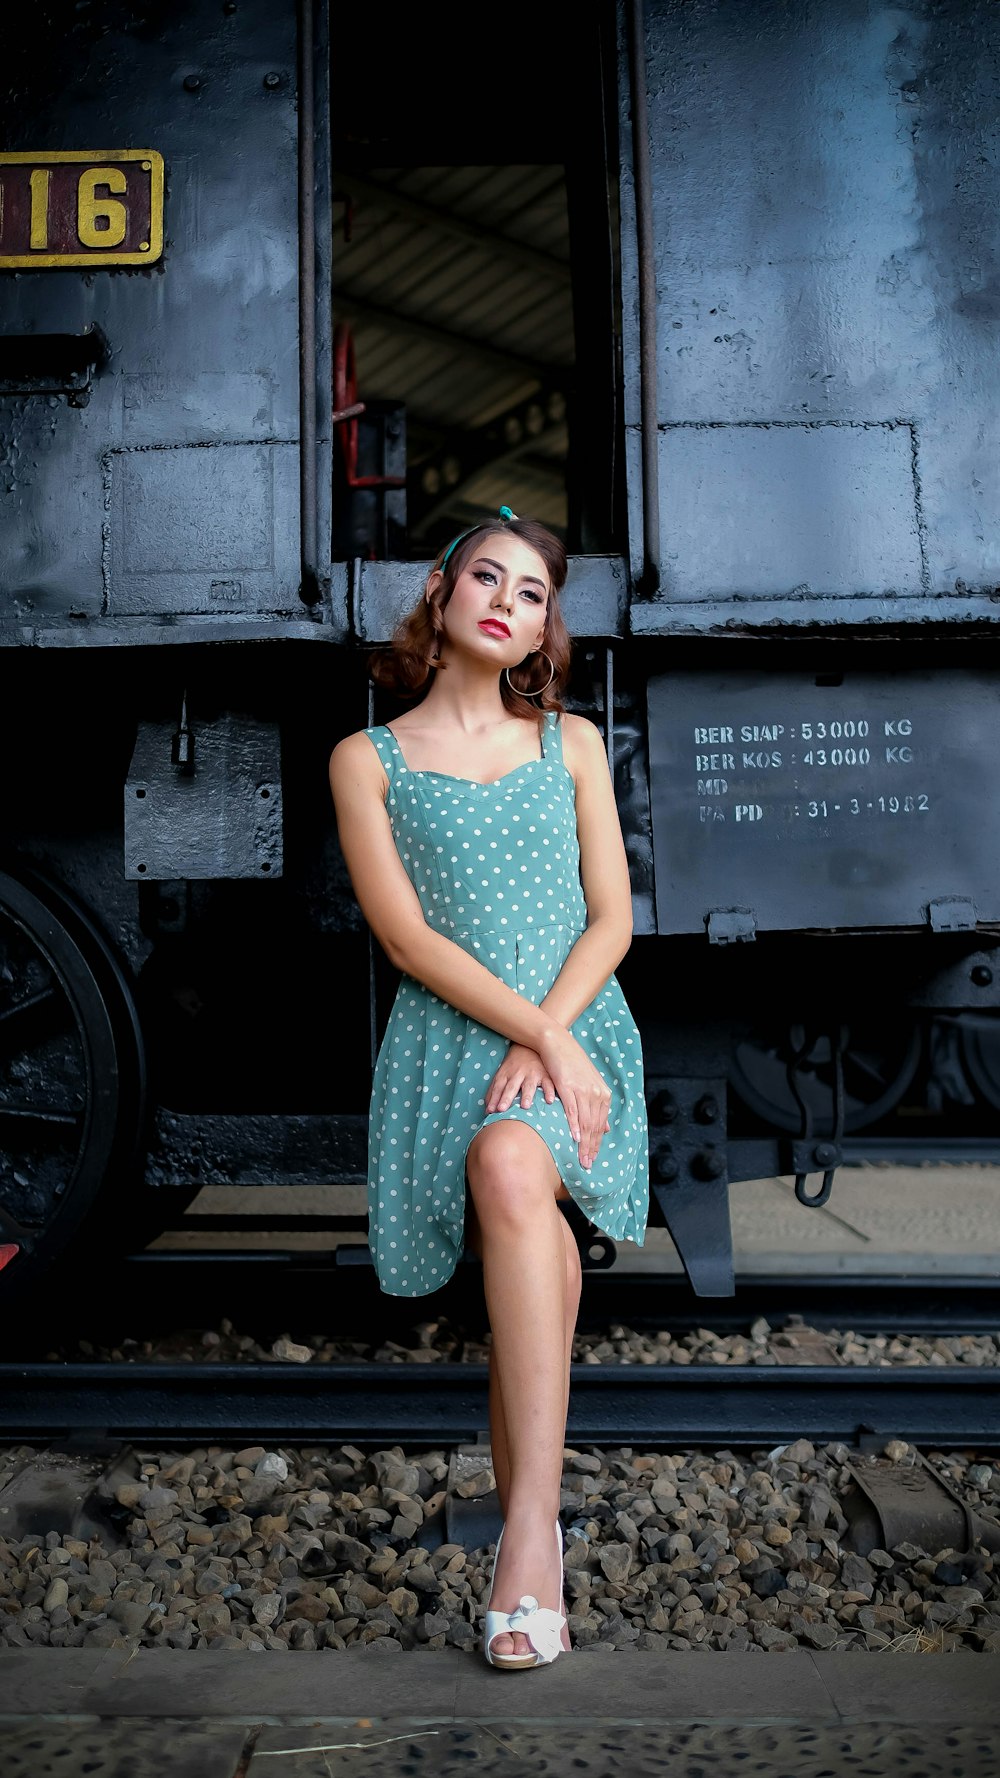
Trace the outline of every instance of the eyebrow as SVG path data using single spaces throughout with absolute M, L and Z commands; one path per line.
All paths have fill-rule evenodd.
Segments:
M 490 558 L 480 557 L 476 561 L 485 563 L 493 568 L 502 575 L 506 575 L 509 571 L 504 565 Z M 548 591 L 543 581 L 535 577 L 523 575 L 519 579 L 541 588 L 544 592 Z

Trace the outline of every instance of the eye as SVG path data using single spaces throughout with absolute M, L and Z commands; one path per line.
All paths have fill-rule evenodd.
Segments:
M 543 603 L 543 596 L 535 590 L 531 588 L 524 588 L 522 591 L 524 597 L 537 604 Z
M 493 585 L 497 584 L 497 576 L 489 570 L 474 570 L 475 577 L 481 581 Z

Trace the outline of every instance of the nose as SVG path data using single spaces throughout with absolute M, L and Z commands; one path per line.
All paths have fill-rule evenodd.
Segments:
M 512 611 L 513 600 L 511 587 L 509 581 L 503 581 L 496 589 L 490 605 L 506 612 Z

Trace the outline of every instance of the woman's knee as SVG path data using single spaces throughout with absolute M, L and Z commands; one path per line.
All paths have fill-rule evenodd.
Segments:
M 467 1155 L 467 1175 L 475 1212 L 480 1224 L 500 1218 L 513 1220 L 530 1219 L 547 1202 L 553 1201 L 559 1185 L 558 1175 L 548 1149 L 535 1131 L 511 1120 L 488 1126 L 473 1140 Z

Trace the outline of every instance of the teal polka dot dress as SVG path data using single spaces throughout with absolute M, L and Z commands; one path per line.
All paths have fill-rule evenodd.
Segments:
M 611 1089 L 610 1130 L 590 1171 L 583 1170 L 561 1101 L 546 1104 L 540 1091 L 527 1111 L 517 1101 L 506 1112 L 484 1115 L 485 1095 L 509 1045 L 507 1038 L 473 1021 L 411 978 L 403 975 L 376 1062 L 371 1102 L 368 1182 L 370 1245 L 383 1291 L 415 1298 L 446 1283 L 464 1249 L 466 1152 L 481 1127 L 505 1119 L 528 1123 L 544 1138 L 568 1191 L 592 1224 L 614 1238 L 643 1242 L 648 1208 L 648 1143 L 639 1033 L 613 975 L 571 1028 Z M 572 776 L 563 761 L 560 719 L 552 712 L 544 720 L 541 756 L 488 785 L 449 774 L 410 770 L 389 727 L 365 730 L 378 752 L 389 782 L 387 807 L 398 852 L 430 923 L 536 1005 L 547 994 L 586 923 Z

